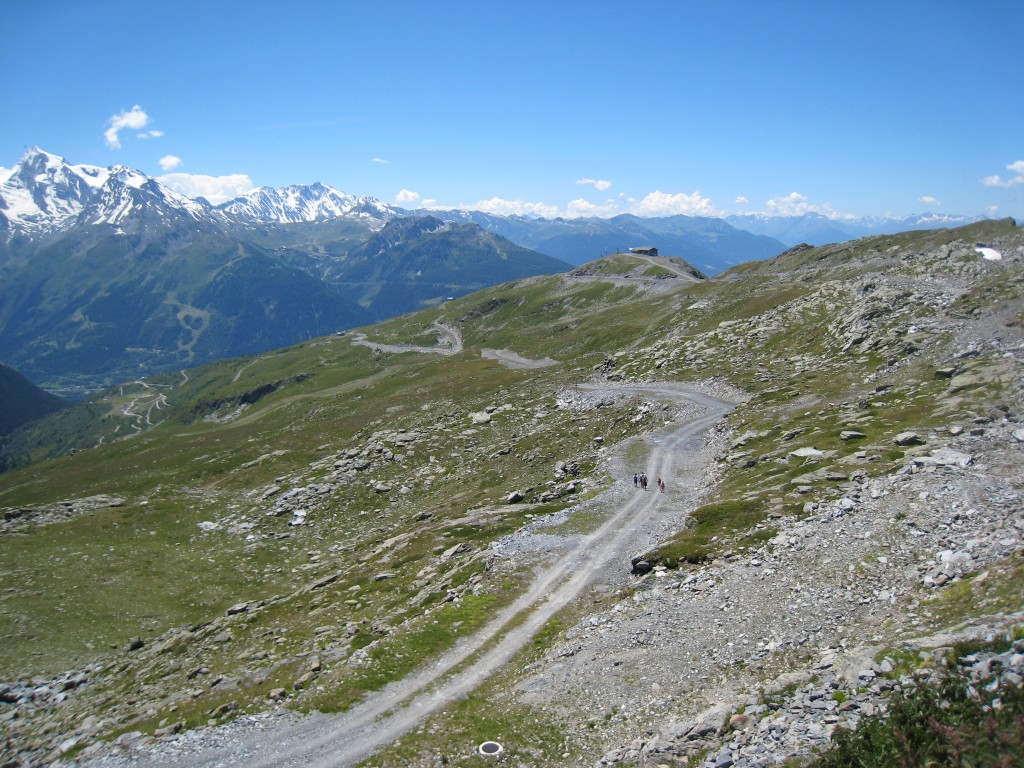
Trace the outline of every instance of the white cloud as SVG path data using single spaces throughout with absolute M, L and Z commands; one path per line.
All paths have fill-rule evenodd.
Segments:
M 817 212 L 816 206 L 809 204 L 806 196 L 794 191 L 787 196 L 774 198 L 767 201 L 767 207 L 769 214 L 777 216 L 799 216 L 811 212 Z
M 597 191 L 606 191 L 611 188 L 612 184 L 610 181 L 585 178 L 576 181 L 576 185 L 593 185 Z
M 137 134 L 137 138 L 141 139 L 160 138 L 165 136 L 164 132 L 160 130 L 150 130 L 150 131 L 139 133 Z
M 183 161 L 180 157 L 169 154 L 159 159 L 159 163 L 163 171 L 168 171 L 173 170 L 181 165 Z
M 472 205 L 460 207 L 498 215 L 535 215 L 547 218 L 552 218 L 558 216 L 558 207 L 551 205 L 520 200 L 506 200 L 498 197 L 494 197 L 488 200 L 482 200 Z
M 939 203 L 938 199 L 933 196 L 929 195 L 925 195 L 921 197 L 920 196 L 919 201 L 928 205 L 935 205 Z
M 177 192 L 192 198 L 203 197 L 215 205 L 225 202 L 255 189 L 253 182 L 247 174 L 235 174 L 216 177 L 204 175 L 177 173 L 173 173 L 157 177 L 157 181 Z
M 389 160 L 383 159 L 379 157 L 375 157 L 371 159 L 371 162 L 381 164 L 388 164 Z
M 13 172 L 13 169 L 0 166 L 0 184 L 4 183 L 9 179 Z
M 576 199 L 569 202 L 567 206 L 565 215 L 568 217 L 597 217 L 614 215 L 617 211 L 618 205 L 614 199 L 607 200 L 602 204 L 594 204 L 582 199 Z
M 121 145 L 118 133 L 125 128 L 140 129 L 146 126 L 151 119 L 137 104 L 129 110 L 114 115 L 109 118 L 109 126 L 104 135 L 108 145 L 112 148 L 119 149 Z
M 419 193 L 403 188 L 395 197 L 396 202 L 401 203 L 414 203 L 420 199 Z
M 650 193 L 636 204 L 634 212 L 640 215 L 654 216 L 673 215 L 679 214 L 693 216 L 715 216 L 719 214 L 710 200 L 700 195 L 698 190 L 689 195 L 682 193 L 672 194 L 656 191 Z
M 734 199 L 734 204 L 742 205 L 749 204 L 749 199 L 744 196 L 739 196 Z
M 1024 160 L 1019 160 L 1005 166 L 1010 171 L 1015 175 L 1005 180 L 998 175 L 987 176 L 979 180 L 982 185 L 990 187 L 1003 188 L 1009 188 L 1017 185 L 1024 184 Z

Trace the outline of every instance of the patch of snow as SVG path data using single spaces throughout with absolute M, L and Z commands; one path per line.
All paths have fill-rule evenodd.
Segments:
M 998 261 L 1002 260 L 1002 255 L 998 250 L 988 247 L 976 247 L 975 251 L 979 253 L 985 260 L 994 261 Z

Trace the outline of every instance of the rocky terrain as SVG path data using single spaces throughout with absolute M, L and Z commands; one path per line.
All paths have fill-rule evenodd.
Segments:
M 1007 651 L 967 654 L 959 663 L 987 693 L 1021 685 L 1024 564 L 1022 486 L 1024 363 L 1024 236 L 1010 228 L 969 239 L 926 234 L 791 251 L 774 260 L 669 290 L 663 281 L 649 293 L 662 315 L 655 328 L 608 351 L 573 383 L 546 366 L 530 388 L 506 388 L 494 399 L 429 405 L 425 417 L 364 429 L 358 442 L 325 445 L 313 462 L 235 495 L 210 487 L 206 535 L 237 537 L 252 547 L 301 547 L 308 555 L 290 562 L 298 586 L 268 598 L 235 602 L 218 617 L 129 643 L 121 660 L 106 659 L 50 677 L 7 681 L 0 689 L 9 765 L 258 765 L 293 733 L 324 740 L 347 715 L 301 716 L 385 662 L 396 664 L 410 651 L 400 641 L 436 617 L 472 628 L 463 643 L 490 625 L 467 612 L 470 606 L 548 573 L 575 573 L 580 543 L 604 522 L 639 504 L 632 472 L 669 470 L 665 494 L 648 493 L 616 556 L 506 664 L 492 670 L 478 692 L 430 710 L 361 765 L 478 765 L 481 738 L 494 739 L 516 765 L 642 765 L 763 766 L 811 758 L 837 732 L 887 710 L 893 697 L 935 678 L 960 640 L 1005 637 L 1019 641 Z M 14 532 L 125 501 L 113 492 L 74 504 L 23 506 L 4 523 Z M 675 396 L 674 391 L 702 392 L 735 406 L 708 431 L 676 442 L 680 427 L 710 412 Z M 485 503 L 443 508 L 439 500 L 499 467 L 502 477 Z M 568 351 L 540 345 L 514 350 L 525 359 L 566 360 Z M 472 349 L 475 330 L 453 313 L 444 317 Z M 251 472 L 288 458 L 271 450 L 249 458 Z M 351 527 L 340 510 L 359 501 L 366 524 Z M 707 510 L 741 510 L 734 522 L 707 519 Z M 332 765 L 329 750 L 303 764 Z M 226 674 L 232 654 L 246 661 Z M 534 473 L 512 474 L 514 460 Z M 410 556 L 429 539 L 423 559 Z M 324 537 L 315 547 L 304 531 Z
M 804 515 L 774 517 L 767 523 L 778 531 L 763 547 L 727 551 L 707 566 L 676 573 L 659 567 L 627 584 L 631 595 L 591 614 L 530 670 L 517 695 L 567 713 L 590 712 L 592 727 L 623 743 L 605 754 L 599 764 L 632 764 L 645 758 L 671 763 L 684 757 L 709 755 L 708 765 L 773 765 L 826 745 L 836 726 L 854 727 L 860 718 L 884 709 L 889 692 L 907 684 L 906 675 L 894 674 L 892 655 L 913 659 L 912 669 L 932 663 L 952 641 L 945 634 L 946 586 L 964 591 L 956 597 L 976 604 L 993 617 L 964 631 L 964 636 L 1004 634 L 1024 618 L 1022 611 L 1002 611 L 1019 603 L 1024 526 L 1019 475 L 1021 425 L 1005 418 L 986 425 L 985 434 L 948 441 L 948 434 L 935 436 L 893 474 L 849 481 L 838 500 L 807 493 Z M 997 575 L 1002 586 L 989 588 Z

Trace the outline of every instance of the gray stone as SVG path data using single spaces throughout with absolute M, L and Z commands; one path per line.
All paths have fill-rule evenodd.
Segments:
M 902 446 L 908 446 L 919 445 L 923 443 L 917 433 L 912 431 L 906 431 L 898 434 L 893 438 L 893 442 L 897 445 Z
M 913 463 L 922 466 L 956 466 L 964 469 L 973 463 L 973 459 L 970 455 L 948 448 L 940 448 L 930 452 L 929 456 L 914 457 Z
M 253 607 L 254 603 L 251 601 L 240 603 L 228 608 L 225 614 L 229 616 L 247 612 Z

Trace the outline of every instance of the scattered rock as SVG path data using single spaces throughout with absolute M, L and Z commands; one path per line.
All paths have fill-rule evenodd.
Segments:
M 893 438 L 893 443 L 899 446 L 911 446 L 923 444 L 923 441 L 916 432 L 910 431 L 906 431 L 898 434 Z

